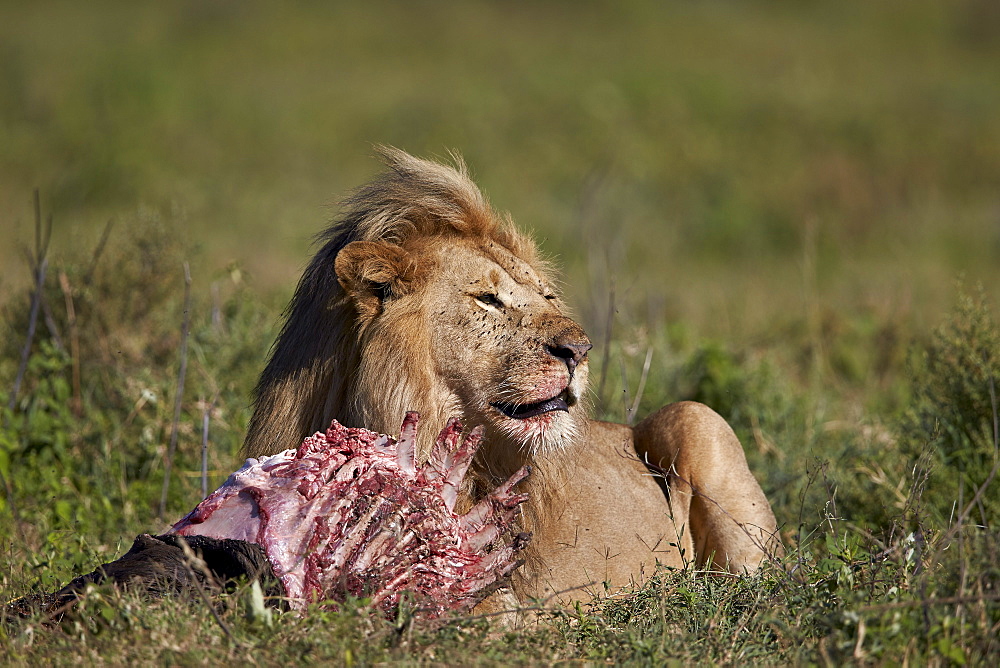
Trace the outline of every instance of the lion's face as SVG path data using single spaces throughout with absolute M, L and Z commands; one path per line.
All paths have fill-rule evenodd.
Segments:
M 411 248 L 360 243 L 348 245 L 337 258 L 337 274 L 356 303 L 362 340 L 361 379 L 384 375 L 389 357 L 408 370 L 396 380 L 393 397 L 381 398 L 363 418 L 375 424 L 400 420 L 394 413 L 415 409 L 431 420 L 460 414 L 468 427 L 482 423 L 487 429 L 487 445 L 532 453 L 556 448 L 575 439 L 587 422 L 582 399 L 586 388 L 590 342 L 582 328 L 562 312 L 563 304 L 541 272 L 497 243 L 438 236 Z M 359 388 L 358 396 L 370 397 L 378 392 Z
M 289 307 L 288 317 L 258 385 L 244 451 L 249 456 L 279 452 L 336 419 L 345 424 L 393 434 L 407 411 L 418 410 L 424 423 L 417 445 L 422 457 L 429 454 L 436 434 L 452 416 L 462 416 L 466 426 L 485 425 L 487 438 L 476 461 L 489 476 L 518 465 L 517 459 L 581 440 L 589 423 L 582 400 L 586 388 L 588 339 L 581 327 L 566 315 L 533 242 L 515 228 L 509 217 L 493 210 L 459 163 L 456 169 L 387 149 L 383 153 L 389 169 L 346 200 L 344 215 L 321 235 L 326 240 L 305 271 Z
M 457 400 L 468 424 L 484 424 L 493 437 L 538 451 L 556 447 L 575 438 L 586 413 L 581 402 L 586 388 L 588 369 L 587 352 L 592 346 L 581 326 L 562 313 L 562 303 L 553 290 L 532 267 L 500 246 L 478 248 L 471 244 L 449 244 L 431 251 L 437 269 L 426 285 L 424 299 L 433 359 L 440 381 Z

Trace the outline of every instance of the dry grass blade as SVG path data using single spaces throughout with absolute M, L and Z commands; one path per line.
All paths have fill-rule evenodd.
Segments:
M 19 365 L 8 403 L 8 410 L 13 411 L 16 405 L 17 399 L 27 366 L 34 338 L 41 301 L 41 292 L 43 288 L 47 270 L 47 260 L 43 258 L 35 268 L 34 272 L 36 279 L 35 286 L 33 291 L 29 316 L 29 324 L 25 343 L 22 349 Z
M 634 420 L 634 418 L 637 413 L 646 385 L 653 355 L 653 347 L 651 344 L 647 350 L 639 383 L 636 393 L 629 412 L 630 420 Z
M 108 220 L 103 230 L 97 245 L 94 250 L 91 257 L 91 261 L 86 272 L 83 277 L 83 285 L 90 285 L 97 267 L 98 262 L 106 247 L 113 225 L 112 221 Z
M 176 450 L 178 439 L 178 431 L 182 406 L 187 364 L 187 346 L 190 328 L 191 292 L 191 278 L 189 265 L 186 261 L 183 266 L 185 284 L 183 317 L 179 367 L 170 442 L 164 465 L 164 477 L 158 513 L 160 520 L 165 517 L 167 499 L 170 481 L 173 460 Z
M 17 372 L 8 405 L 10 411 L 14 410 L 17 398 L 27 365 L 34 339 L 39 311 L 43 298 L 42 293 L 48 265 L 47 256 L 48 245 L 51 235 L 52 219 L 48 219 L 45 232 L 42 232 L 42 221 L 39 190 L 34 190 L 35 231 L 36 242 L 34 255 L 32 259 L 32 273 L 35 279 L 32 293 L 27 336 L 23 347 Z
M 629 390 L 626 366 L 624 356 L 619 356 L 619 362 L 621 378 L 624 415 L 625 424 L 632 425 L 634 420 L 632 412 L 632 403 Z
M 8 403 L 8 411 L 12 414 L 17 404 L 17 399 L 27 366 L 34 339 L 40 307 L 42 303 L 44 286 L 48 263 L 47 252 L 51 235 L 52 219 L 48 218 L 43 235 L 42 228 L 42 220 L 39 189 L 34 190 L 35 236 L 35 251 L 32 263 L 32 272 L 35 279 L 31 299 L 28 328 L 17 371 Z M 0 471 L 0 478 L 20 536 L 24 542 L 23 528 L 18 507 L 15 500 L 10 480 Z M 3 422 L 3 416 L 0 416 L 0 427 Z
M 610 365 L 611 345 L 614 323 L 614 317 L 616 309 L 615 284 L 614 277 L 611 275 L 609 284 L 608 299 L 605 324 L 603 347 L 603 356 L 599 382 L 597 388 L 597 396 L 599 401 L 604 402 L 604 392 L 608 369 Z
M 989 387 L 993 416 L 993 430 L 994 462 L 988 474 L 982 483 L 977 487 L 972 499 L 964 505 L 961 511 L 955 519 L 951 527 L 938 541 L 938 552 L 946 549 L 954 537 L 963 527 L 968 517 L 983 497 L 985 491 L 992 483 L 1000 469 L 1000 420 L 994 378 L 989 377 Z
M 66 271 L 59 271 L 59 284 L 64 296 L 70 339 L 70 350 L 72 369 L 72 410 L 78 417 L 82 416 L 81 375 L 80 366 L 80 353 L 79 334 L 77 326 L 77 319 L 72 290 Z
M 202 499 L 208 496 L 208 460 L 209 430 L 211 414 L 218 401 L 218 393 L 210 403 L 203 401 L 202 440 L 201 463 L 201 487 Z
M 217 625 L 231 642 L 239 646 L 247 646 L 246 644 L 236 639 L 231 630 L 219 614 L 205 589 L 202 578 L 216 591 L 220 588 L 214 578 L 211 571 L 205 563 L 191 548 L 187 541 L 181 539 L 179 543 L 183 551 L 185 558 L 184 564 L 200 600 L 208 611 Z

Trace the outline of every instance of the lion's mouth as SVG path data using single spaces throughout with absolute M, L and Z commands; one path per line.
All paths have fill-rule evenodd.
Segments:
M 566 389 L 556 396 L 539 402 L 527 404 L 516 404 L 504 402 L 495 402 L 490 405 L 510 418 L 522 420 L 553 411 L 568 411 L 569 407 L 576 402 Z

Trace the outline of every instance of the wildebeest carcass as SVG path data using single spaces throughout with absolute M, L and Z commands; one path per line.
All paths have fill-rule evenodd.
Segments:
M 52 593 L 27 596 L 8 605 L 10 611 L 23 616 L 42 609 L 55 616 L 72 605 L 88 584 L 109 581 L 126 588 L 139 588 L 154 595 L 200 588 L 217 589 L 242 578 L 259 579 L 290 608 L 300 610 L 312 603 L 335 605 L 349 596 L 366 597 L 388 616 L 394 612 L 404 591 L 412 595 L 418 613 L 428 618 L 467 611 L 493 591 L 518 565 L 517 554 L 530 537 L 521 533 L 505 544 L 501 538 L 511 527 L 519 505 L 527 498 L 512 490 L 530 471 L 522 469 L 463 516 L 454 512 L 460 486 L 483 434 L 475 428 L 463 440 L 461 423 L 453 419 L 441 433 L 428 461 L 419 466 L 414 459 L 418 414 L 407 413 L 398 439 L 333 422 L 327 431 L 307 438 L 298 448 L 247 462 L 163 536 L 140 535 L 126 554 Z

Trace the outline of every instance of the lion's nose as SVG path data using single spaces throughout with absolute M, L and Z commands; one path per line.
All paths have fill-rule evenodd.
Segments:
M 568 338 L 557 338 L 552 345 L 547 346 L 548 350 L 553 356 L 564 359 L 570 373 L 573 374 L 574 370 L 587 354 L 588 351 L 592 348 L 592 344 L 584 339 L 583 341 L 572 339 Z

